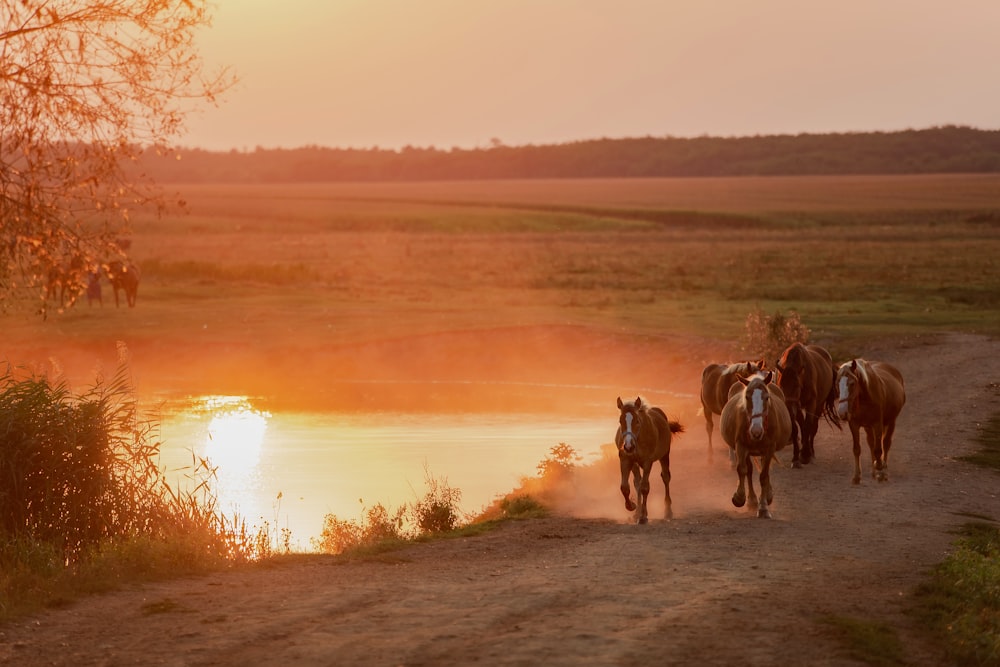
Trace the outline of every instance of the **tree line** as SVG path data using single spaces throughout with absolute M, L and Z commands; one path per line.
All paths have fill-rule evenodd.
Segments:
M 554 178 L 607 178 L 950 173 L 1000 172 L 1000 130 L 984 130 L 963 126 L 942 126 L 906 131 L 691 138 L 657 137 L 588 140 L 548 145 L 507 146 L 496 140 L 488 148 L 444 149 L 407 146 L 401 149 L 350 149 L 313 146 L 291 149 L 257 147 L 253 150 L 218 152 L 196 149 L 180 149 L 180 159 L 149 154 L 140 163 L 145 173 L 159 182 L 273 182 L 386 181 Z

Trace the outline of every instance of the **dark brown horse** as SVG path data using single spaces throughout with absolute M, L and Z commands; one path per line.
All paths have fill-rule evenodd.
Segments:
M 860 484 L 861 478 L 860 453 L 860 429 L 864 428 L 871 455 L 873 480 L 887 481 L 887 461 L 897 418 L 906 401 L 904 383 L 900 370 L 885 362 L 869 362 L 863 359 L 855 359 L 838 367 L 836 380 L 837 392 L 836 407 L 839 418 L 847 421 L 852 435 L 855 470 L 852 480 L 853 484 Z
M 127 304 L 130 308 L 135 306 L 140 276 L 139 268 L 132 264 L 126 264 L 116 259 L 105 266 L 106 272 L 114 292 L 116 307 L 119 307 L 119 290 L 124 291 Z
M 647 500 L 650 489 L 649 477 L 654 462 L 660 461 L 661 475 L 665 488 L 665 518 L 672 518 L 671 499 L 669 489 L 670 477 L 669 458 L 672 434 L 684 432 L 680 422 L 670 420 L 662 409 L 648 405 L 638 398 L 625 404 L 619 396 L 617 403 L 620 413 L 619 424 L 615 437 L 615 442 L 619 453 L 621 476 L 621 490 L 627 511 L 636 511 L 637 524 L 648 523 Z M 633 503 L 630 497 L 629 478 L 632 474 L 638 503 Z
M 745 484 L 749 487 L 750 509 L 756 507 L 758 518 L 772 518 L 769 506 L 773 500 L 773 489 L 770 483 L 770 466 L 776 452 L 787 445 L 791 431 L 791 418 L 787 409 L 781 389 L 772 382 L 772 373 L 768 371 L 738 381 L 744 385 L 741 392 L 737 386 L 733 388 L 731 397 L 723 409 L 720 426 L 723 437 L 735 454 L 739 485 L 732 498 L 734 506 L 743 507 L 748 499 Z M 759 474 L 760 492 L 759 502 L 755 494 L 752 480 L 753 466 L 751 456 L 760 456 L 760 470 Z
M 748 377 L 764 368 L 764 359 L 756 362 L 749 361 L 730 364 L 709 364 L 703 369 L 700 398 L 708 436 L 708 459 L 711 464 L 713 457 L 713 446 L 712 439 L 714 427 L 713 414 L 721 414 L 722 410 L 728 401 L 730 388 L 739 382 L 740 378 Z
M 787 348 L 776 365 L 778 372 L 777 383 L 784 393 L 787 407 L 792 419 L 793 467 L 797 468 L 812 461 L 815 456 L 814 442 L 820 417 L 824 417 L 832 424 L 840 428 L 833 404 L 835 396 L 834 378 L 836 369 L 828 350 L 818 345 L 807 345 L 797 342 Z

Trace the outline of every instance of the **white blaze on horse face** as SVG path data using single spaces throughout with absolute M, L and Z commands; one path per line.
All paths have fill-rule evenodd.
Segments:
M 847 419 L 849 410 L 849 397 L 850 393 L 849 380 L 846 373 L 839 378 L 839 387 L 837 405 L 837 414 L 840 419 Z
M 636 437 L 632 429 L 633 422 L 635 415 L 630 412 L 624 415 L 625 419 L 625 430 L 623 434 L 623 450 L 627 453 L 632 453 L 636 447 Z
M 763 395 L 767 390 L 762 387 L 758 387 L 751 393 L 751 405 L 752 409 L 750 417 L 749 430 L 751 437 L 758 439 L 763 436 L 765 428 L 764 422 L 765 412 L 765 400 Z

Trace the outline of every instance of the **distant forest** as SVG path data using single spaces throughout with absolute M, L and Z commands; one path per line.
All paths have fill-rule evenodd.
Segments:
M 294 149 L 265 149 L 223 152 L 190 149 L 180 150 L 180 159 L 148 156 L 140 167 L 159 182 L 274 183 L 303 182 L 569 178 L 604 178 L 956 173 L 1000 172 L 1000 130 L 983 130 L 956 125 L 892 132 L 842 133 L 731 137 L 597 139 L 550 145 L 507 146 L 495 140 L 489 148 L 443 150 L 408 146 L 400 150 L 378 149 L 342 149 L 311 146 Z

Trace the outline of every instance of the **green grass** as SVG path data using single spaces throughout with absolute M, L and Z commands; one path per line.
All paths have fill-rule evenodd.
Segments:
M 907 664 L 904 658 L 903 644 L 893 628 L 883 623 L 840 616 L 829 616 L 824 618 L 824 622 L 835 629 L 847 646 L 850 657 L 876 667 L 888 667 Z
M 971 522 L 963 527 L 954 551 L 933 570 L 928 581 L 917 589 L 917 605 L 913 612 L 943 643 L 949 655 L 959 665 L 1000 665 L 1000 532 L 995 523 Z

